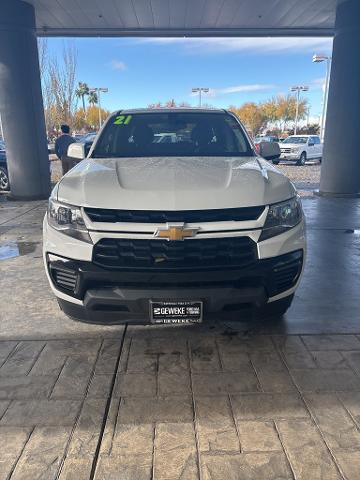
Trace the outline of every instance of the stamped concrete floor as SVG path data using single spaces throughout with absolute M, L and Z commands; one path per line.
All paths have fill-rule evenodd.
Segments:
M 359 307 L 360 201 L 305 198 L 304 205 L 308 222 L 309 249 L 306 272 L 292 308 L 284 318 L 276 322 L 254 321 L 247 318 L 218 318 L 199 327 L 140 327 L 129 326 L 101 327 L 75 323 L 60 312 L 47 284 L 41 261 L 41 222 L 45 206 L 44 202 L 16 203 L 0 198 L 0 360 L 0 479 L 154 480 L 236 480 L 305 480 L 360 479 L 360 316 Z

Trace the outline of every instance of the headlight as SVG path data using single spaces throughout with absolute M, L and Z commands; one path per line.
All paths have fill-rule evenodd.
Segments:
M 297 153 L 299 151 L 299 147 L 295 147 L 291 149 L 292 154 L 293 153 Z
M 269 209 L 263 230 L 258 241 L 262 241 L 264 240 L 280 234 L 296 226 L 301 221 L 303 216 L 301 204 L 299 196 L 277 204 L 270 205 Z
M 81 209 L 78 207 L 60 203 L 50 198 L 47 213 L 48 222 L 50 226 L 68 236 L 90 243 L 92 243 L 83 219 Z

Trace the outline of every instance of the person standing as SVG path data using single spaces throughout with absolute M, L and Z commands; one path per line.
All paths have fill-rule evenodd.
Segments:
M 75 138 L 70 135 L 70 127 L 65 124 L 61 125 L 61 130 L 62 134 L 56 139 L 55 144 L 55 152 L 57 156 L 61 161 L 62 165 L 62 172 L 64 176 L 69 170 L 75 166 L 76 162 L 75 160 L 68 157 L 67 153 L 69 145 L 76 142 Z

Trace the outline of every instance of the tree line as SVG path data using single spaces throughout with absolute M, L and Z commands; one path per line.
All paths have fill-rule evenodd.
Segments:
M 278 134 L 291 131 L 294 125 L 296 114 L 296 98 L 291 95 L 277 95 L 263 102 L 258 103 L 252 102 L 247 102 L 239 106 L 231 105 L 227 109 L 235 113 L 248 130 L 254 135 L 264 132 L 272 132 Z M 149 104 L 147 108 L 164 108 L 191 107 L 190 103 L 184 102 L 177 103 L 174 99 L 169 99 L 168 101 Z M 306 119 L 309 113 L 309 104 L 307 99 L 301 98 L 299 102 L 298 113 L 298 120 L 302 120 Z M 312 130 L 310 134 L 316 134 L 319 126 L 313 125 L 308 127 Z M 215 108 L 208 104 L 203 104 L 203 108 Z M 303 133 L 304 127 L 299 129 L 299 133 Z
M 296 105 L 297 101 L 295 96 L 290 95 L 277 95 L 263 102 L 258 103 L 252 102 L 247 102 L 238 107 L 232 105 L 228 108 L 237 115 L 245 126 L 255 135 L 266 130 L 275 131 L 273 132 L 281 133 L 293 128 L 296 116 Z M 298 109 L 298 120 L 302 120 L 306 119 L 309 113 L 309 105 L 308 100 L 300 97 Z

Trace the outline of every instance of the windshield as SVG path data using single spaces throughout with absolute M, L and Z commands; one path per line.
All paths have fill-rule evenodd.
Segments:
M 153 113 L 141 113 L 113 115 L 109 120 L 97 143 L 91 157 L 95 158 L 120 157 L 152 157 L 175 156 L 253 156 L 254 154 L 241 126 L 232 115 L 220 112 L 209 113 L 197 112 L 155 112 Z
M 287 138 L 281 143 L 287 144 L 285 143 L 296 144 L 306 144 L 308 139 L 307 137 L 299 137 L 291 136 Z

